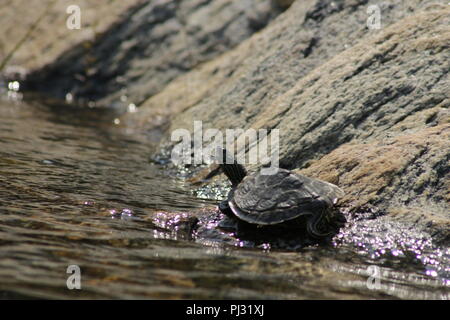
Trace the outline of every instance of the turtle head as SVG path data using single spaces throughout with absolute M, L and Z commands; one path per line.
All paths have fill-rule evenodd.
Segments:
M 227 153 L 226 149 L 222 149 L 222 161 L 218 161 L 220 162 L 220 167 L 232 184 L 234 186 L 238 185 L 243 179 L 247 174 L 247 173 L 243 165 L 240 164 L 233 158 Z

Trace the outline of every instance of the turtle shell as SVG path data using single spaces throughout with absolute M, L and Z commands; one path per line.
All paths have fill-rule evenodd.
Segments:
M 264 175 L 260 173 L 246 176 L 240 184 L 229 193 L 229 204 L 231 209 L 236 216 L 245 221 L 250 223 L 264 225 L 276 224 L 305 215 L 320 214 L 325 208 L 331 208 L 344 193 L 340 188 L 330 183 L 314 179 L 283 169 L 278 169 L 277 173 L 270 175 Z

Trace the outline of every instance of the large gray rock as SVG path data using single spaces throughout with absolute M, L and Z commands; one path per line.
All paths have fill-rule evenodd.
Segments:
M 159 91 L 171 80 L 185 73 L 203 62 L 207 61 L 232 48 L 263 27 L 284 9 L 269 0 L 195 0 L 185 1 L 159 0 L 142 2 L 129 10 L 122 20 L 117 22 L 91 45 L 74 47 L 45 68 L 34 72 L 28 76 L 28 88 L 62 98 L 68 93 L 80 101 L 90 101 L 100 105 L 108 106 L 112 103 L 124 102 L 126 96 L 128 103 L 139 104 Z
M 312 1 L 297 1 L 284 13 L 263 30 L 225 54 L 174 80 L 144 104 L 139 113 L 123 118 L 146 130 L 161 127 L 167 134 L 164 143 L 175 144 L 168 139 L 172 131 L 183 127 L 192 131 L 194 120 L 202 120 L 204 128 L 280 129 L 280 161 L 282 167 L 303 169 L 305 173 L 339 184 L 347 193 L 344 203 L 353 208 L 376 205 L 387 213 L 405 220 L 415 221 L 423 228 L 433 227 L 437 239 L 449 239 L 449 175 L 448 162 L 450 153 L 448 108 L 449 104 L 450 35 L 449 31 L 450 7 L 443 5 L 429 5 L 427 1 L 384 1 L 381 5 L 381 30 L 371 30 L 366 26 L 368 1 Z

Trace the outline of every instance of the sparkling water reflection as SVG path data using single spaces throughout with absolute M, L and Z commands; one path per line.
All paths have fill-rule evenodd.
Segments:
M 395 223 L 386 218 L 351 220 L 332 245 L 307 247 L 299 251 L 276 250 L 267 242 L 254 249 L 254 244 L 217 232 L 215 221 L 203 217 L 213 214 L 215 201 L 202 199 L 198 196 L 222 193 L 220 189 L 200 191 L 169 171 L 165 166 L 148 161 L 156 149 L 149 138 L 129 133 L 130 128 L 123 128 L 113 123 L 115 116 L 93 109 L 86 111 L 63 107 L 50 109 L 35 103 L 0 101 L 0 298 L 177 298 L 220 299 L 224 298 L 273 299 L 346 299 L 386 298 L 449 299 L 449 248 L 435 246 L 430 237 L 406 226 Z M 67 267 L 74 264 L 80 266 L 82 290 L 67 290 Z M 380 286 L 375 290 L 367 288 L 367 280 L 371 276 L 368 267 L 374 265 L 380 268 Z M 197 222 L 192 216 L 195 211 L 204 227 L 202 234 L 188 229 Z

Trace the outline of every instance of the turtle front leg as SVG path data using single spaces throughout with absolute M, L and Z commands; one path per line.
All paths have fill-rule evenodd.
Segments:
M 226 216 L 219 222 L 218 226 L 223 229 L 236 231 L 238 228 L 239 222 L 234 215 L 228 203 L 228 200 L 224 200 L 218 204 L 218 206 L 219 210 Z

